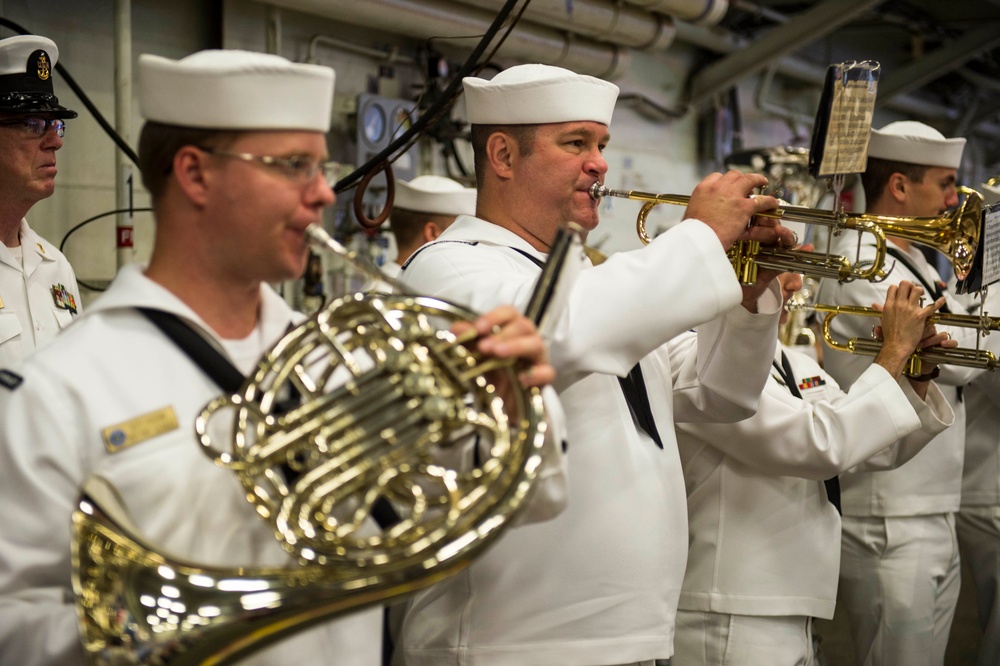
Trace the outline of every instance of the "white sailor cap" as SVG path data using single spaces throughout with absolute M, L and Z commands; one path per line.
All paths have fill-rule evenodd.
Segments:
M 53 41 L 45 37 L 34 35 L 21 35 L 0 40 L 0 112 L 14 114 L 43 113 L 66 119 L 77 118 L 77 113 L 60 105 L 53 91 L 52 75 L 59 56 L 58 48 Z
M 868 152 L 869 157 L 927 166 L 932 166 L 957 169 L 960 165 L 966 139 L 962 138 L 947 139 L 940 132 L 925 124 L 915 121 L 897 121 L 887 125 L 880 130 L 872 128 Z
M 205 50 L 176 61 L 148 54 L 141 55 L 139 61 L 139 98 L 142 115 L 148 120 L 176 126 L 212 129 L 256 130 L 301 130 L 327 132 L 330 128 L 335 72 L 329 67 L 291 62 L 277 55 L 237 50 Z
M 475 215 L 477 189 L 465 187 L 451 179 L 434 175 L 423 175 L 415 178 L 408 182 L 400 180 L 397 184 L 394 205 L 397 208 L 426 213 L 448 215 Z
M 986 205 L 990 205 L 1000 203 L 1000 185 L 991 185 L 984 183 L 981 186 L 981 193 L 983 196 L 983 200 Z
M 513 66 L 495 75 L 490 81 L 470 76 L 463 79 L 469 123 L 486 125 L 543 124 L 577 121 L 591 121 L 609 125 L 620 89 L 612 83 L 594 77 L 578 74 L 563 68 L 538 64 Z

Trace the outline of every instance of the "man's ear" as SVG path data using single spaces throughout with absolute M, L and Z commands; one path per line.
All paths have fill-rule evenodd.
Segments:
M 499 130 L 490 135 L 486 143 L 486 154 L 488 167 L 501 179 L 508 179 L 512 177 L 513 163 L 514 158 L 517 153 L 516 141 L 509 135 Z
M 211 179 L 207 169 L 207 163 L 211 156 L 193 146 L 184 146 L 178 150 L 173 159 L 173 174 L 181 191 L 196 205 L 204 205 L 207 199 L 208 186 Z
M 899 172 L 893 172 L 890 176 L 885 189 L 886 193 L 897 203 L 902 203 L 906 201 L 909 191 L 910 182 L 906 175 Z
M 429 221 L 424 224 L 422 231 L 423 242 L 426 243 L 436 240 L 440 236 L 444 229 L 444 228 L 434 221 Z

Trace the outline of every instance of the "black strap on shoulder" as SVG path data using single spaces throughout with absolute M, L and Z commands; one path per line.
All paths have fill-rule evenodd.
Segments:
M 782 350 L 780 367 L 776 360 L 774 366 L 783 380 L 786 386 L 793 396 L 802 400 L 802 395 L 794 378 L 794 374 L 786 354 Z M 824 481 L 829 502 L 842 514 L 841 495 L 839 480 L 838 475 Z
M 239 390 L 245 380 L 244 375 L 223 355 L 203 337 L 177 316 L 169 312 L 143 307 L 136 308 L 169 338 L 208 376 L 225 392 L 233 393 Z
M 886 252 L 905 266 L 920 282 L 932 299 L 936 300 L 945 294 L 944 289 L 942 285 L 929 281 L 922 273 L 908 256 L 901 249 L 891 246 L 886 246 Z M 951 312 L 946 304 L 941 307 L 939 312 L 947 314 Z
M 641 430 L 647 434 L 656 444 L 660 449 L 664 448 L 661 438 L 658 433 L 652 413 L 640 365 L 637 363 L 631 370 L 626 378 L 618 378 L 625 398 L 633 417 Z M 544 262 L 526 251 L 515 247 L 510 247 L 510 249 L 524 256 L 542 269 Z

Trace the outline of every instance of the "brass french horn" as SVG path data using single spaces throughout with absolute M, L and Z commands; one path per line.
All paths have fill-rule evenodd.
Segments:
M 236 475 L 246 491 L 247 507 L 270 525 L 281 544 L 300 564 L 286 568 L 202 566 L 163 554 L 136 533 L 113 489 L 99 479 L 89 481 L 74 516 L 73 580 L 84 647 L 92 664 L 227 664 L 288 635 L 339 614 L 418 590 L 464 568 L 506 528 L 526 501 L 539 468 L 546 427 L 539 390 L 521 388 L 513 362 L 484 361 L 465 337 L 449 334 L 452 323 L 475 320 L 475 313 L 436 299 L 403 295 L 358 294 L 337 300 L 285 336 L 264 357 L 238 393 L 211 401 L 197 420 L 197 431 L 205 453 Z M 320 228 L 309 231 L 313 244 L 327 249 L 336 244 Z M 221 441 L 215 433 L 229 430 Z

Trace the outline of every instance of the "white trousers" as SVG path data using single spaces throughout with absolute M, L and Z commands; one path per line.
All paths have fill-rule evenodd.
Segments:
M 995 666 L 1000 663 L 1000 506 L 964 507 L 956 516 L 956 526 L 963 559 L 968 564 L 974 586 L 979 622 L 983 633 L 977 659 L 977 666 Z
M 925 516 L 874 518 L 844 517 L 839 595 L 838 599 L 849 620 L 858 666 L 942 666 L 959 592 L 960 565 L 953 514 L 936 514 Z
M 674 640 L 675 652 L 670 666 L 813 666 L 812 618 L 801 616 L 755 616 L 678 610 Z

